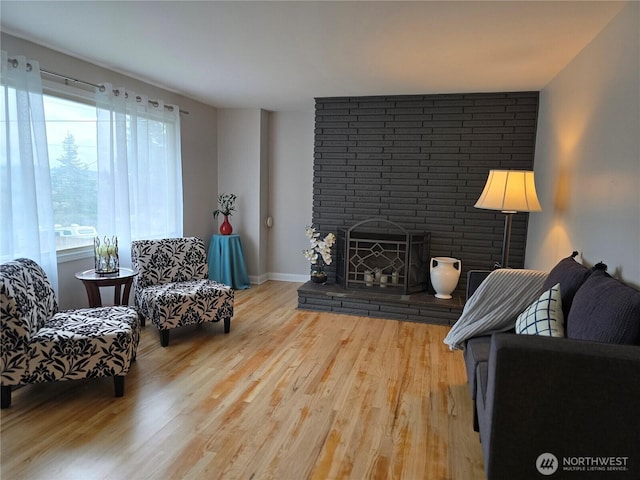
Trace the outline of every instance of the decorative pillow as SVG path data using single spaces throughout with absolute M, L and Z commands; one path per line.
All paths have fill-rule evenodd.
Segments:
M 560 284 L 558 282 L 550 289 L 544 292 L 541 296 L 519 315 L 516 321 L 515 329 L 517 334 L 538 335 L 556 337 L 564 337 L 564 317 L 562 309 L 562 305 Z
M 470 338 L 481 335 L 507 331 L 514 327 L 516 316 L 540 295 L 542 285 L 548 273 L 535 270 L 513 269 L 505 269 L 492 271 L 465 304 L 462 314 L 447 335 L 444 341 L 452 350 L 464 348 L 464 343 Z
M 592 273 L 592 270 L 575 261 L 574 257 L 579 254 L 575 250 L 572 255 L 563 259 L 552 269 L 543 285 L 544 291 L 548 290 L 558 283 L 561 285 L 561 294 L 563 314 L 568 323 L 568 315 L 576 292 Z
M 613 278 L 601 270 L 595 270 L 575 295 L 567 322 L 567 338 L 619 344 L 640 344 L 640 291 L 632 288 Z

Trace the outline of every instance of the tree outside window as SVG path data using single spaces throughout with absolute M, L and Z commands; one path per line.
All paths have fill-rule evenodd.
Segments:
M 44 95 L 44 101 L 49 152 L 54 218 L 56 237 L 57 251 L 91 245 L 96 234 L 97 214 L 96 127 L 96 107 L 65 99 Z

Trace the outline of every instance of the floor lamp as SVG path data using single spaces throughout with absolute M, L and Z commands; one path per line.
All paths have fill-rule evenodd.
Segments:
M 542 211 L 536 192 L 533 171 L 509 170 L 490 170 L 483 192 L 474 206 L 481 209 L 498 210 L 505 214 L 505 222 L 501 263 L 496 267 L 508 268 L 509 247 L 513 214 L 520 212 L 533 212 Z

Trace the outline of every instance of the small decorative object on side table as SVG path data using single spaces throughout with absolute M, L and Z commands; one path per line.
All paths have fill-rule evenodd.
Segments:
M 227 194 L 223 193 L 218 196 L 218 203 L 220 208 L 213 211 L 213 215 L 214 219 L 220 214 L 224 215 L 224 220 L 219 228 L 220 234 L 225 235 L 229 235 L 233 233 L 233 229 L 228 219 L 232 214 L 235 209 L 235 202 L 236 198 L 237 198 L 235 194 Z
M 118 244 L 117 236 L 114 236 L 110 239 L 105 236 L 102 242 L 97 235 L 94 240 L 94 255 L 95 273 L 99 275 L 109 275 L 118 273 L 119 269 Z
M 320 233 L 316 232 L 315 227 L 306 226 L 305 230 L 305 234 L 309 240 L 311 245 L 309 249 L 303 250 L 303 254 L 312 265 L 311 281 L 315 283 L 325 283 L 328 278 L 324 269 L 324 264 L 329 265 L 332 263 L 331 248 L 337 239 L 333 233 L 328 233 L 323 240 L 319 240 Z

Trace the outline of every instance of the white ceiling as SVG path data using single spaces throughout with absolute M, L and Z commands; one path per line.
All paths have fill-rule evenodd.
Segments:
M 625 3 L 615 2 L 514 1 L 384 2 L 300 1 L 296 2 L 202 1 L 0 1 L 1 30 L 217 107 L 289 110 L 311 107 L 314 97 L 359 95 L 410 94 L 529 90 L 540 90 L 592 40 L 620 10 Z

